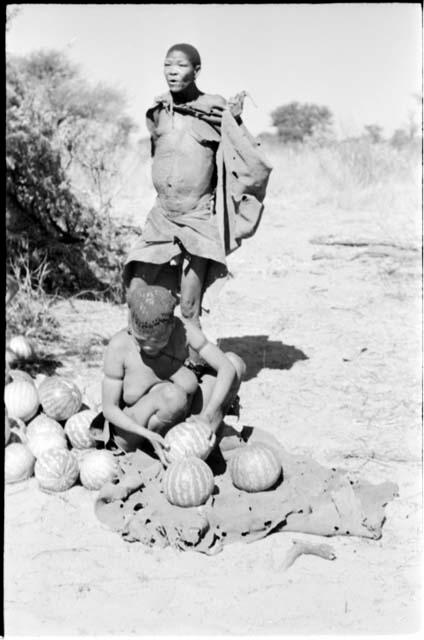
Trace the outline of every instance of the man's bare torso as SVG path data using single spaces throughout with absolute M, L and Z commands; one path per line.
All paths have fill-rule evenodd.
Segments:
M 167 111 L 163 110 L 158 113 L 158 123 L 155 133 L 155 150 L 153 158 L 152 176 L 154 185 L 161 203 L 165 209 L 175 212 L 183 213 L 196 207 L 202 197 L 213 193 L 216 181 L 215 176 L 215 158 L 217 143 L 202 144 L 194 137 L 191 129 L 194 117 L 175 113 L 171 116 Z

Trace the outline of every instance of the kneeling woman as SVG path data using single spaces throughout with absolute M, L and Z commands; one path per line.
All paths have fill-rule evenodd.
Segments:
M 149 286 L 139 281 L 134 281 L 127 296 L 129 310 L 128 326 L 112 336 L 105 353 L 102 395 L 103 415 L 109 423 L 110 434 L 116 445 L 127 452 L 143 446 L 146 440 L 150 441 L 160 459 L 164 461 L 163 451 L 165 444 L 163 436 L 168 429 L 190 416 L 197 417 L 208 423 L 214 432 L 218 429 L 228 408 L 236 396 L 245 368 L 244 362 L 235 354 L 222 352 L 216 345 L 208 341 L 202 330 L 192 321 L 174 316 L 176 301 L 170 291 L 158 286 Z M 209 374 L 199 375 L 191 368 L 188 360 L 189 348 L 196 351 L 207 365 Z M 197 421 L 193 418 L 193 429 Z

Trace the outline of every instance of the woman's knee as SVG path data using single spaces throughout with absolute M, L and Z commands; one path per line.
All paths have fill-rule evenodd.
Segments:
M 172 382 L 163 384 L 158 392 L 160 396 L 161 409 L 167 412 L 175 413 L 183 412 L 187 409 L 188 403 L 188 394 L 178 385 Z
M 246 365 L 244 361 L 241 357 L 236 354 L 232 352 L 226 352 L 225 354 L 227 358 L 228 358 L 235 368 L 238 381 L 242 379 L 246 371 Z

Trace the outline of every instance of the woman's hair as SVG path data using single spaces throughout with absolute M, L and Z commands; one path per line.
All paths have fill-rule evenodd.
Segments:
M 180 43 L 174 45 L 167 50 L 167 55 L 174 51 L 180 51 L 184 53 L 188 58 L 193 66 L 194 67 L 201 66 L 201 60 L 200 55 L 197 49 L 193 46 L 189 44 L 184 43 Z
M 128 293 L 127 300 L 128 305 L 131 315 L 131 321 L 135 332 L 153 328 L 169 321 L 173 315 L 176 304 L 176 300 L 171 291 L 163 287 L 154 285 L 150 286 L 142 282 L 133 282 Z

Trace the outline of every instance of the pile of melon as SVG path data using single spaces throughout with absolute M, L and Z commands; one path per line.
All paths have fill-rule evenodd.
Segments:
M 73 381 L 58 375 L 46 376 L 37 384 L 28 373 L 15 369 L 10 369 L 10 380 L 4 389 L 5 415 L 5 483 L 21 482 L 34 475 L 40 488 L 45 491 L 65 491 L 79 482 L 89 490 L 97 490 L 120 475 L 120 468 L 114 455 L 109 451 L 96 449 L 96 443 L 90 431 L 90 425 L 97 414 L 98 400 L 89 409 L 83 404 L 82 393 Z M 165 496 L 171 504 L 180 507 L 196 507 L 206 503 L 215 490 L 215 481 L 213 473 L 206 461 L 216 444 L 215 434 L 207 424 L 198 419 L 180 423 L 169 430 L 165 437 L 165 448 L 166 465 L 162 477 L 162 484 Z M 233 485 L 240 490 L 250 492 L 266 491 L 273 488 L 282 478 L 282 466 L 277 454 L 269 445 L 256 443 L 243 446 L 234 454 L 229 463 L 229 472 Z
M 79 480 L 83 486 L 90 490 L 100 489 L 103 485 L 117 477 L 119 469 L 116 459 L 110 451 L 96 449 L 96 443 L 90 432 L 90 424 L 96 416 L 96 411 L 84 407 L 80 388 L 72 381 L 59 375 L 45 376 L 39 384 L 27 373 L 13 368 L 10 372 L 11 381 L 6 384 L 4 391 L 5 415 L 5 483 L 13 483 L 23 481 L 34 475 L 40 488 L 45 491 L 64 491 L 75 485 Z
M 32 341 L 27 336 L 19 335 L 11 338 L 6 347 L 5 356 L 5 382 L 7 383 L 11 381 L 11 367 L 16 366 L 18 363 L 30 360 L 35 356 L 35 349 Z
M 210 429 L 208 425 L 199 421 L 181 423 L 169 430 L 165 437 L 165 442 L 168 447 L 165 453 L 168 465 L 163 477 L 163 485 L 165 496 L 171 504 L 181 507 L 196 507 L 206 503 L 213 493 L 215 486 L 214 477 L 210 466 L 205 462 L 214 447 L 216 440 L 215 435 Z M 276 452 L 268 445 L 264 443 L 254 443 L 240 448 L 231 459 L 229 465 L 229 472 L 233 484 L 237 489 L 249 492 L 256 492 L 269 490 L 274 488 L 282 478 L 282 464 Z

